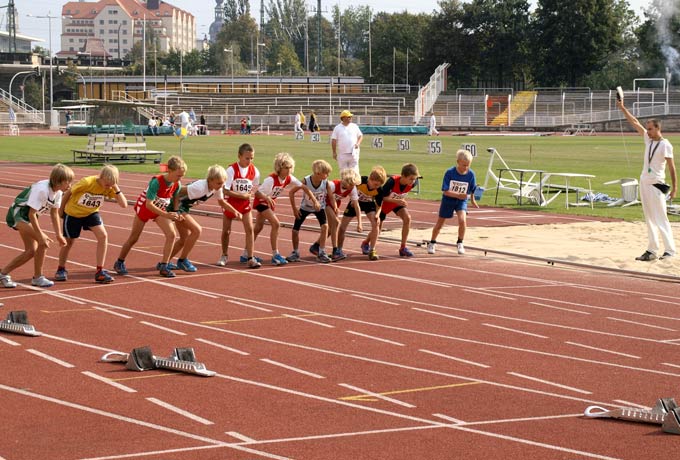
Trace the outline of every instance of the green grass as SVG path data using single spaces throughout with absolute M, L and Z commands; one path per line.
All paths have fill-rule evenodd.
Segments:
M 472 162 L 472 168 L 476 173 L 479 184 L 484 184 L 489 158 L 487 147 L 495 147 L 511 167 L 562 172 L 593 174 L 593 190 L 617 197 L 621 195 L 619 185 L 604 186 L 604 182 L 625 177 L 638 178 L 642 165 L 643 142 L 641 136 L 602 136 L 562 137 L 479 136 L 465 137 L 440 136 L 444 152 L 441 156 L 426 154 L 428 137 L 410 135 L 411 151 L 397 152 L 397 142 L 400 136 L 384 136 L 385 149 L 371 149 L 372 135 L 367 135 L 363 144 L 360 164 L 365 175 L 375 163 L 383 165 L 390 174 L 397 174 L 405 162 L 414 162 L 423 176 L 420 199 L 439 199 L 443 171 L 455 163 L 455 152 L 464 143 L 476 143 L 479 156 Z M 290 152 L 297 161 L 295 175 L 301 177 L 309 173 L 311 163 L 317 159 L 326 159 L 335 168 L 327 135 L 322 136 L 322 143 L 311 143 L 308 134 L 304 141 L 295 141 L 290 133 L 283 136 L 274 135 L 232 136 L 220 135 L 192 137 L 183 141 L 182 154 L 189 167 L 188 177 L 200 178 L 209 165 L 216 163 L 226 166 L 236 160 L 238 146 L 245 141 L 251 143 L 256 149 L 255 163 L 263 175 L 271 172 L 274 154 L 281 151 Z M 86 147 L 87 138 L 78 136 L 34 137 L 24 135 L 20 137 L 3 137 L 0 143 L 0 160 L 25 161 L 43 163 L 72 162 L 71 149 Z M 565 200 L 560 196 L 547 207 L 521 206 L 526 210 L 543 210 L 562 213 L 592 215 L 637 220 L 642 219 L 640 206 L 610 208 L 596 202 L 594 211 L 587 207 L 564 209 Z M 147 137 L 148 149 L 166 151 L 165 159 L 180 152 L 180 141 L 171 136 Z M 121 171 L 153 173 L 158 171 L 158 165 L 149 163 L 136 165 L 119 165 Z M 509 192 L 500 191 L 499 204 L 519 209 Z M 481 204 L 493 205 L 494 192 L 489 190 L 483 198 Z M 680 136 L 670 136 L 669 141 L 680 146 Z M 500 167 L 501 163 L 494 163 L 494 169 Z M 575 183 L 582 186 L 586 183 Z

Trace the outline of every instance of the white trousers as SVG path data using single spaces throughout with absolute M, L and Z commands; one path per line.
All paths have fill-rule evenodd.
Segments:
M 355 150 L 356 154 L 338 154 L 337 159 L 338 165 L 340 170 L 349 168 L 355 170 L 360 175 L 359 162 L 359 151 Z
M 301 124 L 300 122 L 296 122 L 294 125 L 294 132 L 303 132 L 302 127 L 301 129 Z
M 676 248 L 671 226 L 667 216 L 667 210 L 665 197 L 662 192 L 652 185 L 641 181 L 640 186 L 640 193 L 643 211 L 648 231 L 648 251 L 659 256 L 659 232 L 664 242 L 665 251 L 675 255 L 676 253 Z

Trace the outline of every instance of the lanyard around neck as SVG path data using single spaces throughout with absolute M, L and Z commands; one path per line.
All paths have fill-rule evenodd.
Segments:
M 656 151 L 663 139 L 660 139 L 657 143 L 657 145 L 652 149 L 653 144 L 654 140 L 650 140 L 650 144 L 648 152 L 648 165 L 651 165 L 651 162 L 654 156 Z

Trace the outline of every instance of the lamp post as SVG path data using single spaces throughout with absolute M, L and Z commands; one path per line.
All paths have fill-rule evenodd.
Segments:
M 260 51 L 260 47 L 264 47 L 266 43 L 257 43 L 257 47 L 256 72 L 257 76 L 256 91 L 259 95 L 259 86 L 260 68 L 259 59 Z
M 90 51 L 86 51 L 82 52 L 78 52 L 77 54 L 81 56 L 87 55 L 88 57 L 88 67 L 90 78 L 90 97 L 92 100 L 93 96 L 93 89 L 92 74 L 91 63 L 92 55 Z M 87 100 L 87 89 L 85 86 L 84 91 L 84 95 Z
M 234 92 L 234 83 L 233 62 L 233 49 L 231 48 L 224 48 L 225 52 L 230 54 L 230 58 L 231 78 L 231 89 L 232 95 Z
M 369 13 L 368 30 L 368 42 L 369 50 L 368 48 L 369 60 L 369 78 L 372 78 L 372 53 L 371 32 L 371 16 Z
M 279 93 L 283 92 L 282 91 L 282 64 L 279 60 L 277 63 L 277 65 L 279 69 Z
M 52 16 L 49 10 L 47 15 L 37 16 L 30 14 L 26 15 L 29 17 L 32 17 L 40 19 L 48 19 L 49 46 L 49 56 L 50 62 L 49 66 L 50 70 L 50 111 L 54 110 L 53 109 L 53 70 L 52 47 L 51 20 L 54 18 L 58 18 L 58 16 Z M 51 122 L 50 126 L 53 127 L 52 117 L 50 117 Z
M 121 42 L 120 35 L 121 27 L 124 25 L 122 21 L 118 27 L 117 34 L 118 43 L 117 41 L 118 47 L 118 59 L 120 62 L 121 67 L 122 67 L 121 54 Z

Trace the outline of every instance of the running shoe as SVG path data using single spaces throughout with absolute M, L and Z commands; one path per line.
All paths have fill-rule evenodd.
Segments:
M 375 249 L 372 249 L 368 254 L 368 259 L 372 261 L 376 261 L 379 260 L 379 257 Z
M 171 269 L 180 269 L 186 272 L 196 272 L 197 268 L 192 264 L 188 258 L 184 259 L 179 259 L 178 258 L 177 265 L 173 267 L 170 266 L 174 264 L 168 263 L 168 268 Z
M 658 258 L 657 257 L 654 253 L 653 253 L 649 251 L 645 251 L 642 255 L 635 258 L 635 260 L 642 261 L 652 261 Z
M 169 267 L 168 269 L 168 264 L 162 263 L 161 263 L 159 271 L 160 276 L 168 278 L 172 278 L 176 276 L 176 275 Z
M 128 271 L 126 267 L 125 262 L 121 260 L 117 260 L 114 264 L 113 270 L 117 273 L 121 275 L 127 275 Z
M 457 251 L 459 255 L 465 254 L 465 249 L 463 243 L 461 242 L 462 243 L 457 243 Z
M 31 284 L 38 287 L 47 288 L 52 287 L 55 283 L 49 280 L 43 275 L 40 275 L 42 276 L 32 278 Z
M 248 262 L 248 268 L 255 269 L 259 268 L 261 267 L 261 263 L 254 257 L 252 257 Z
M 674 257 L 674 254 L 668 251 L 665 251 L 662 256 L 659 257 L 659 260 L 662 260 Z
M 102 270 L 96 272 L 95 276 L 95 280 L 97 283 L 106 284 L 110 283 L 114 281 L 114 279 L 106 270 L 102 269 Z
M 361 247 L 362 254 L 367 255 L 369 254 L 370 250 L 370 246 L 368 242 L 362 242 Z
M 241 255 L 239 259 L 239 260 L 241 264 L 245 264 L 249 262 L 250 258 L 247 256 Z M 256 256 L 254 257 L 257 262 L 260 263 L 262 262 L 262 259 Z
M 300 261 L 300 256 L 298 251 L 296 250 L 295 250 L 285 259 L 289 262 L 296 262 Z
M 285 257 L 283 257 L 280 253 L 276 253 L 272 258 L 272 264 L 278 266 L 287 264 L 288 262 Z
M 315 242 L 315 243 L 311 245 L 309 251 L 314 255 L 318 256 L 320 252 L 320 247 L 318 242 Z
M 68 273 L 66 269 L 58 269 L 54 277 L 55 281 L 67 281 L 68 277 Z
M 178 269 L 178 266 L 171 262 L 168 262 L 167 264 L 167 268 L 171 270 L 175 270 Z M 162 262 L 158 262 L 156 266 L 156 269 L 160 271 L 161 267 Z
M 322 250 L 320 250 L 317 256 L 317 260 L 322 263 L 327 263 L 331 262 L 331 258 Z
M 430 242 L 427 245 L 427 250 L 428 254 L 435 254 L 436 250 L 436 243 Z
M 228 256 L 226 255 L 221 255 L 220 258 L 216 264 L 216 265 L 221 266 L 223 267 L 227 265 L 228 260 Z
M 332 256 L 332 261 L 335 262 L 345 259 L 347 256 L 341 249 L 337 249 L 333 251 Z
M 402 257 L 413 257 L 414 255 L 412 251 L 408 248 L 407 247 L 403 247 L 399 249 L 399 256 Z
M 9 274 L 5 275 L 0 274 L 0 285 L 1 283 L 4 288 L 16 288 L 17 284 L 16 283 L 12 281 L 11 277 Z

